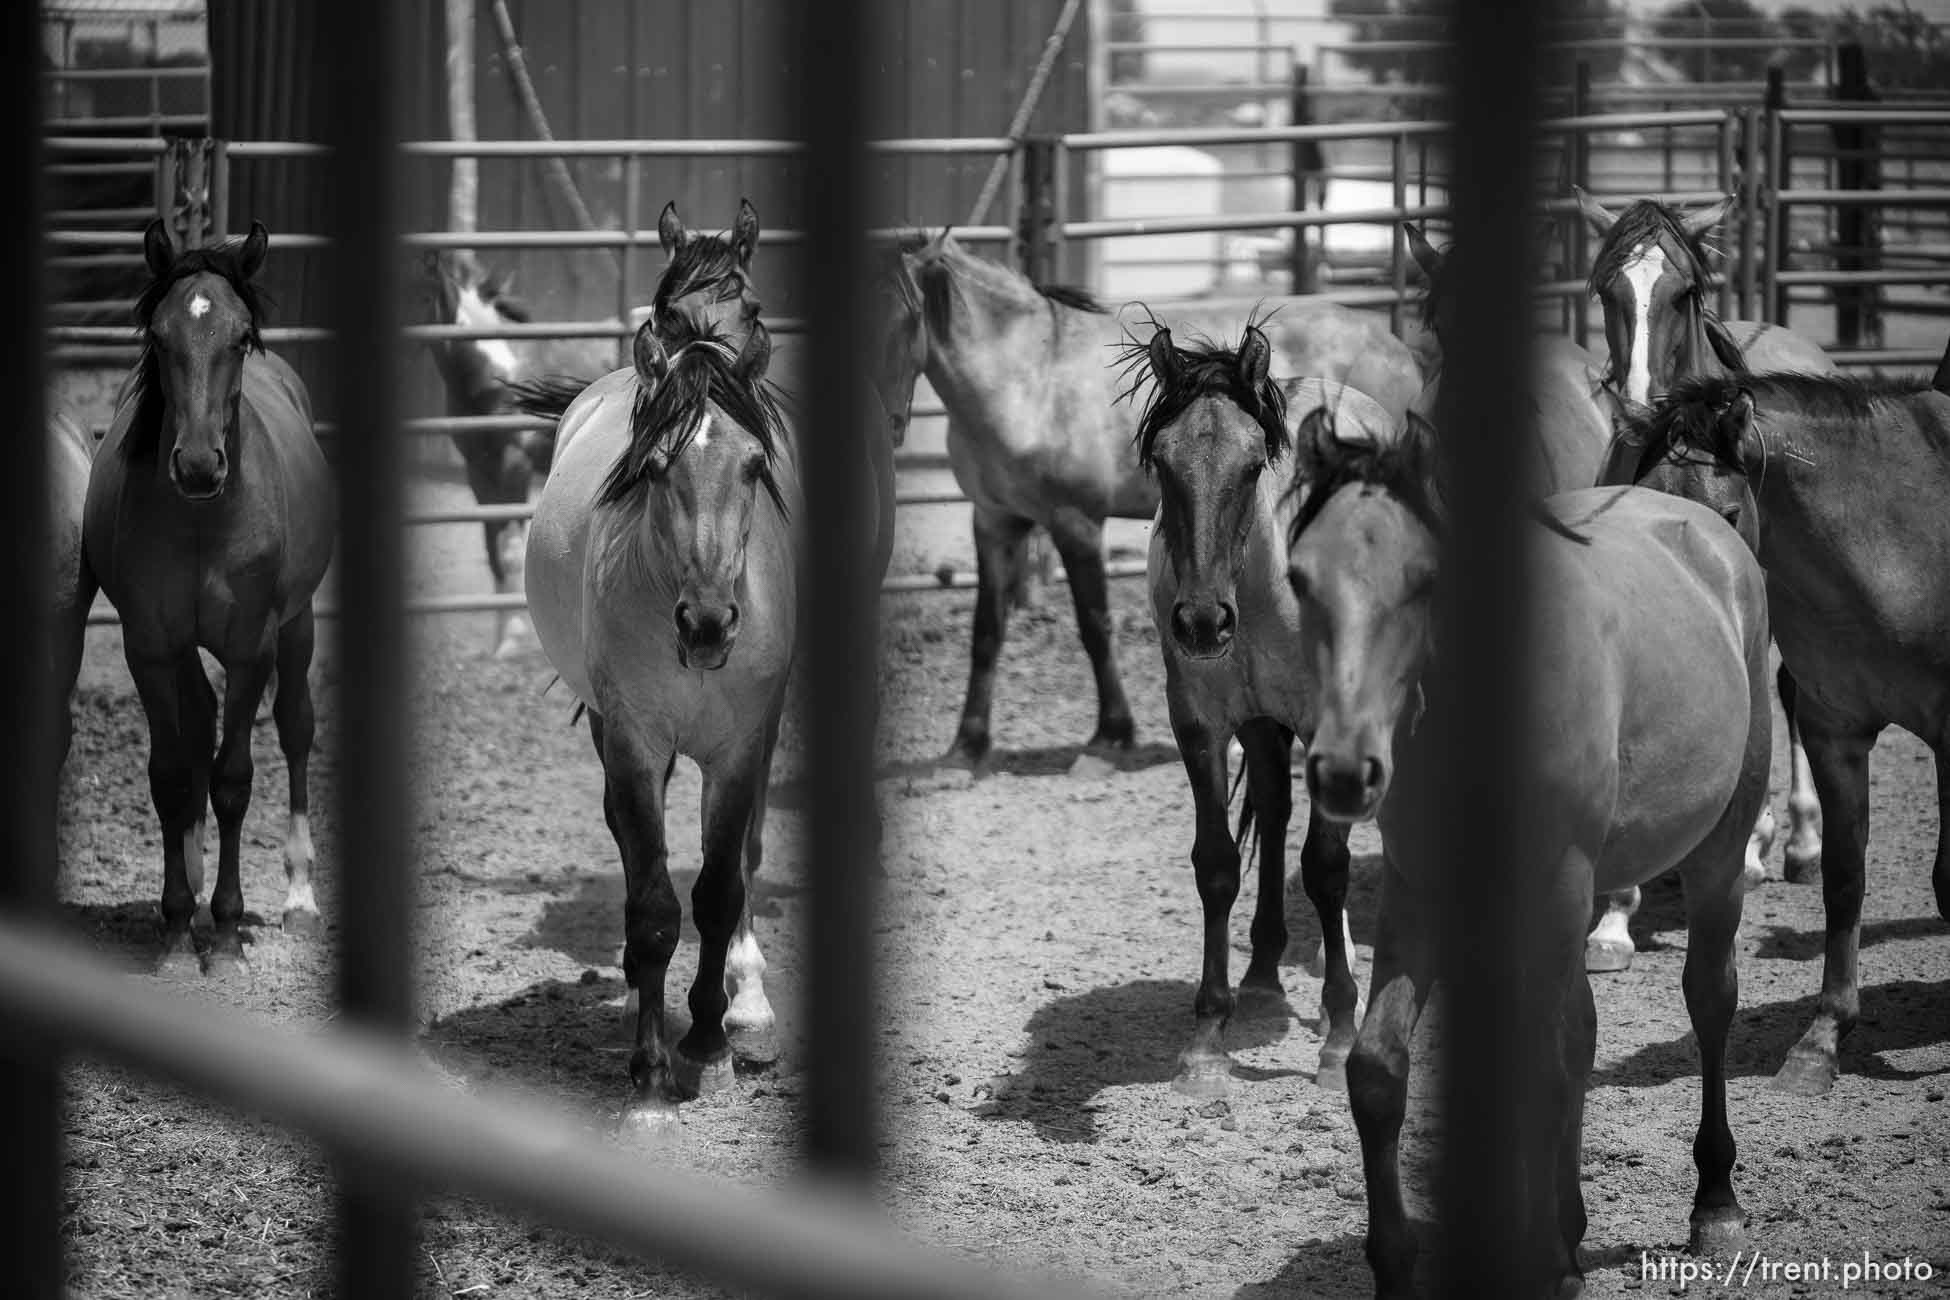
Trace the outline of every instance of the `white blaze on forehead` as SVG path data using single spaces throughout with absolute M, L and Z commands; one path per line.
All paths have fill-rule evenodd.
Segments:
M 1623 274 L 1632 292 L 1631 313 L 1634 321 L 1624 380 L 1624 395 L 1628 400 L 1649 406 L 1651 398 L 1651 380 L 1649 370 L 1649 324 L 1653 289 L 1669 269 L 1666 256 L 1657 245 L 1645 249 L 1638 257 L 1623 268 Z
M 708 446 L 710 427 L 712 418 L 711 414 L 707 409 L 701 416 L 694 440 L 697 446 L 701 448 Z
M 494 308 L 481 298 L 476 287 L 466 287 L 457 294 L 456 325 L 473 328 L 497 328 L 506 323 Z M 473 341 L 490 363 L 505 378 L 513 378 L 520 367 L 510 343 L 504 339 L 482 339 Z
M 187 306 L 190 315 L 194 318 L 201 318 L 211 310 L 212 304 L 208 297 L 201 293 L 196 293 L 190 299 Z

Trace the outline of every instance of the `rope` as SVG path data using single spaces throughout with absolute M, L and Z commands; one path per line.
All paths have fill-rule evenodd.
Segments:
M 1007 133 L 1012 145 L 1020 144 L 1081 5 L 1081 0 L 1067 0 L 1046 43 L 1039 61 Z M 1006 176 L 1011 155 L 1005 154 L 995 158 L 966 225 L 982 224 Z
M 540 140 L 552 144 L 555 140 L 530 77 L 507 7 L 505 0 L 492 0 L 492 10 L 505 53 L 505 68 L 511 84 Z M 581 228 L 592 232 L 598 228 L 572 177 L 564 160 L 558 155 L 544 161 L 545 172 Z M 620 276 L 622 269 L 621 257 L 615 249 L 605 250 Z

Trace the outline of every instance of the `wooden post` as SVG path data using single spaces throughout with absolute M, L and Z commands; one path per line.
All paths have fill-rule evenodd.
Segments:
M 1830 127 L 1836 152 L 1837 189 L 1864 192 L 1881 189 L 1879 130 L 1875 125 L 1837 122 Z M 1842 273 L 1878 270 L 1881 264 L 1879 208 L 1863 203 L 1838 204 L 1836 267 Z M 1833 295 L 1837 316 L 1837 341 L 1845 347 L 1878 346 L 1882 332 L 1879 312 L 1880 286 L 1842 283 L 1834 286 Z M 1864 49 L 1859 42 L 1849 41 L 1837 50 L 1839 76 L 1835 94 L 1838 101 L 1873 103 L 1880 99 L 1869 83 Z
M 1307 210 L 1313 187 L 1310 182 L 1319 181 L 1321 188 L 1321 207 L 1325 201 L 1324 157 L 1318 141 L 1294 141 L 1291 150 L 1292 208 L 1297 211 Z M 1311 294 L 1317 292 L 1317 263 L 1311 251 L 1307 226 L 1293 228 L 1290 258 L 1292 293 Z M 1313 100 L 1309 90 L 1309 68 L 1297 63 L 1292 70 L 1290 121 L 1297 126 L 1314 124 Z
M 476 0 L 445 0 L 447 105 L 450 140 L 473 143 L 477 138 L 475 120 L 475 42 Z M 450 231 L 472 233 L 478 229 L 479 162 L 473 157 L 455 157 L 451 161 L 447 227 Z
M 1792 189 L 1792 157 L 1788 126 L 1778 117 L 1786 106 L 1783 68 L 1777 64 L 1768 69 L 1764 106 L 1769 130 L 1768 215 L 1767 223 L 1769 279 L 1767 309 L 1770 323 L 1786 326 L 1789 315 L 1789 289 L 1779 283 L 1776 273 L 1789 267 L 1790 234 L 1786 208 L 1779 197 L 1782 192 Z

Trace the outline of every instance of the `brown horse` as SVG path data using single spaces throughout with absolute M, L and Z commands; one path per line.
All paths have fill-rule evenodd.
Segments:
M 308 395 L 294 371 L 260 345 L 261 302 L 253 280 L 270 242 L 260 223 L 241 241 L 176 253 L 160 220 L 149 227 L 143 244 L 151 280 L 136 304 L 143 353 L 119 394 L 112 426 L 94 461 L 83 521 L 87 580 L 97 582 L 120 614 L 126 658 L 151 727 L 150 787 L 164 837 L 163 929 L 166 967 L 195 969 L 190 927 L 201 886 L 205 810 L 215 812 L 220 836 L 218 878 L 210 898 L 213 972 L 242 961 L 241 829 L 252 787 L 251 725 L 269 674 L 276 668 L 275 721 L 289 771 L 290 818 L 283 852 L 289 882 L 282 921 L 289 932 L 316 929 L 306 775 L 314 728 L 308 677 L 315 636 L 311 601 L 332 557 L 334 520 L 333 483 L 313 433 Z M 221 733 L 212 762 L 218 702 L 198 656 L 209 651 L 225 669 Z
M 973 505 L 979 581 L 968 690 L 948 762 L 981 768 L 989 755 L 993 681 L 1006 630 L 1007 598 L 1024 567 L 1028 537 L 1037 525 L 1048 529 L 1068 574 L 1082 641 L 1095 677 L 1099 717 L 1085 752 L 1101 759 L 1133 746 L 1136 734 L 1115 657 L 1102 533 L 1107 518 L 1151 519 L 1159 506 L 1158 490 L 1139 464 L 1133 439 L 1137 412 L 1116 400 L 1116 378 L 1106 362 L 1125 340 L 1125 325 L 1089 295 L 1073 288 L 1036 284 L 1013 270 L 969 254 L 945 231 L 934 237 L 908 236 L 880 291 L 885 317 L 877 355 L 914 357 L 949 414 L 948 456 L 958 484 Z M 1330 304 L 1299 301 L 1288 305 L 1266 323 L 1275 378 L 1328 377 L 1366 394 L 1399 419 L 1420 390 L 1423 378 L 1413 356 L 1379 318 Z M 1164 323 L 1174 328 L 1221 332 L 1231 323 L 1221 312 L 1175 312 Z M 882 393 L 895 425 L 905 426 L 909 394 Z
M 1940 504 L 1950 487 L 1950 395 L 1921 383 L 1775 374 L 1689 380 L 1621 437 L 1621 479 L 1651 483 L 1728 509 L 1751 493 L 1778 648 L 1799 689 L 1797 714 L 1828 829 L 1820 860 L 1827 929 L 1822 989 L 1813 1021 L 1776 1076 L 1777 1088 L 1806 1096 L 1825 1093 L 1839 1071 L 1838 1047 L 1859 1014 L 1858 948 L 1868 832 L 1868 756 L 1881 730 L 1896 724 L 1927 742 L 1936 753 L 1941 831 L 1932 880 L 1940 915 L 1950 919 L 1950 610 L 1938 596 L 1940 558 L 1950 544 Z
M 1139 459 L 1158 484 L 1161 503 L 1148 557 L 1150 596 L 1166 670 L 1166 695 L 1174 736 L 1194 794 L 1195 838 L 1191 858 L 1204 917 L 1202 973 L 1195 1000 L 1195 1030 L 1173 1087 L 1194 1096 L 1217 1096 L 1229 1090 L 1233 1067 L 1223 1037 L 1236 1002 L 1229 978 L 1230 927 L 1247 827 L 1258 821 L 1260 885 L 1251 931 L 1252 957 L 1240 989 L 1280 997 L 1279 964 L 1287 948 L 1285 852 L 1292 798 L 1290 756 L 1294 736 L 1314 729 L 1314 700 L 1293 666 L 1304 651 L 1297 603 L 1285 578 L 1285 536 L 1294 505 L 1289 404 L 1333 407 L 1345 426 L 1375 440 L 1391 437 L 1396 423 L 1378 404 L 1342 384 L 1314 379 L 1278 383 L 1270 378 L 1271 343 L 1251 318 L 1236 348 L 1202 343 L 1180 346 L 1162 326 L 1127 347 L 1128 364 L 1142 368 L 1133 390 L 1149 385 L 1137 432 Z M 1349 862 L 1345 830 L 1313 813 L 1302 850 L 1303 885 L 1319 916 L 1323 937 L 1320 1085 L 1339 1089 L 1356 1026 L 1359 994 L 1345 908 Z M 1228 744 L 1236 735 L 1244 748 L 1247 800 L 1236 837 L 1227 825 Z
M 1745 1218 L 1730 1182 L 1736 1151 L 1726 1115 L 1725 1043 L 1737 999 L 1736 939 L 1744 895 L 1740 849 L 1765 795 L 1772 736 L 1766 682 L 1768 614 L 1763 574 L 1751 550 L 1709 507 L 1636 489 L 1588 489 L 1547 499 L 1534 551 L 1533 718 L 1503 804 L 1526 811 L 1538 879 L 1550 881 L 1524 963 L 1556 1003 L 1544 1057 L 1510 1062 L 1509 1069 L 1543 1081 L 1551 1112 L 1529 1126 L 1524 1163 L 1531 1173 L 1526 1221 L 1551 1231 L 1560 1295 L 1577 1293 L 1586 1216 L 1579 1177 L 1584 1098 L 1595 1050 L 1596 1014 L 1582 946 L 1595 896 L 1677 869 L 1685 880 L 1688 934 L 1683 991 L 1700 1047 L 1703 1076 L 1691 1245 L 1702 1254 L 1726 1251 L 1741 1243 Z M 1317 698 L 1318 722 L 1305 767 L 1308 792 L 1321 813 L 1341 821 L 1378 820 L 1386 856 L 1369 1007 L 1346 1067 L 1362 1149 L 1369 1208 L 1367 1252 L 1381 1297 L 1411 1296 L 1416 1244 L 1407 1222 L 1396 1152 L 1407 1092 L 1411 1036 L 1431 987 L 1438 927 L 1429 907 L 1435 876 L 1455 859 L 1428 835 L 1444 775 L 1421 718 L 1443 703 L 1419 688 L 1432 657 L 1431 591 L 1440 578 L 1443 526 L 1428 428 L 1418 418 L 1395 445 L 1351 445 L 1336 438 L 1331 412 L 1310 415 L 1299 436 L 1305 497 L 1290 531 L 1289 569 L 1307 649 L 1295 664 Z

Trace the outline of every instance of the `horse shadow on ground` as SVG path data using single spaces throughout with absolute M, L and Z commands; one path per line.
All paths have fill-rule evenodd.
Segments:
M 536 1095 L 597 1117 L 621 1101 L 629 1088 L 627 1066 L 630 1047 L 622 1031 L 619 1001 L 628 993 L 621 975 L 591 979 L 586 975 L 580 980 L 546 979 L 499 1001 L 474 1005 L 432 1021 L 419 1038 L 421 1048 L 438 1068 L 468 1087 L 486 1084 Z M 679 997 L 667 1013 L 667 1030 L 673 1040 L 689 1026 Z
M 1777 924 L 1768 926 L 1768 933 L 1761 940 L 1754 955 L 1762 959 L 1776 959 L 1811 963 L 1821 958 L 1825 948 L 1825 929 L 1804 929 Z M 1950 933 L 1950 924 L 1935 915 L 1863 923 L 1860 929 L 1859 948 L 1864 949 L 1883 943 L 1913 939 L 1941 937 Z
M 983 1119 L 1029 1122 L 1044 1141 L 1057 1144 L 1094 1143 L 1098 1138 L 1095 1098 L 1105 1090 L 1121 1086 L 1167 1084 L 1177 1075 L 1179 1054 L 1191 1037 L 1196 983 L 1191 979 L 1143 979 L 1060 997 L 1038 1006 L 1023 1028 L 1029 1044 L 1014 1072 L 992 1080 L 993 1096 L 973 1111 Z M 1314 984 L 1296 980 L 1292 967 L 1311 961 L 1320 939 L 1320 926 L 1295 870 L 1284 891 L 1290 938 L 1285 962 L 1287 995 L 1277 1000 L 1261 995 L 1242 997 L 1226 1033 L 1227 1048 L 1235 1054 L 1292 1038 L 1296 1033 L 1312 1036 L 1318 1008 Z M 1372 943 L 1380 883 L 1380 855 L 1357 855 L 1352 865 L 1348 910 L 1358 943 Z M 1199 936 L 1195 893 L 1186 887 L 1190 909 L 1182 928 L 1184 965 L 1189 975 L 1199 968 Z M 1241 1065 L 1234 1067 L 1240 1084 L 1301 1075 L 1300 1070 Z M 1250 905 L 1234 908 L 1233 931 L 1242 935 L 1250 922 Z M 1244 964 L 1235 953 L 1233 978 L 1241 976 Z M 1356 974 L 1365 989 L 1367 972 L 1365 961 Z
M 1081 745 L 996 749 L 972 772 L 975 780 L 1002 774 L 1018 777 L 1065 777 L 1085 751 Z M 937 757 L 892 760 L 876 765 L 875 781 L 903 780 L 924 782 L 966 769 Z M 1106 760 L 1117 773 L 1132 773 L 1181 762 L 1176 746 L 1154 743 L 1135 744 L 1131 749 L 1106 755 Z M 781 798 L 780 787 L 775 787 L 774 800 Z
M 63 906 L 61 926 L 80 944 L 131 972 L 152 972 L 163 951 L 161 915 L 157 901 L 126 901 L 114 903 L 71 904 Z M 200 952 L 208 949 L 211 924 L 207 902 L 200 905 L 193 923 L 192 937 Z M 258 929 L 279 929 L 254 910 L 246 909 L 241 921 L 247 953 Z
M 1840 1062 L 1843 1073 L 1881 1081 L 1903 1082 L 1950 1073 L 1950 1068 L 1907 1070 L 1887 1062 L 1883 1054 L 1950 1043 L 1950 1018 L 1943 1013 L 1950 1000 L 1950 980 L 1930 982 L 1901 980 L 1861 988 L 1861 1018 L 1840 1047 Z M 1726 1053 L 1729 1077 L 1772 1077 L 1813 1018 L 1819 997 L 1811 994 L 1794 1000 L 1739 1007 Z M 1699 1073 L 1697 1038 L 1690 1031 L 1675 1039 L 1645 1046 L 1618 1063 L 1593 1071 L 1592 1086 L 1652 1087 Z
M 1245 1284 L 1233 1293 L 1234 1300 L 1285 1300 L 1289 1297 L 1304 1296 L 1319 1300 L 1368 1300 L 1374 1293 L 1374 1280 L 1366 1258 L 1364 1236 L 1350 1233 L 1334 1238 L 1321 1238 L 1305 1243 L 1277 1274 L 1264 1280 Z M 1428 1247 L 1434 1240 L 1434 1225 L 1410 1217 L 1410 1227 L 1417 1241 L 1423 1243 L 1422 1260 L 1429 1260 L 1434 1252 Z M 1426 1264 L 1417 1270 L 1418 1293 L 1432 1294 L 1432 1272 Z

